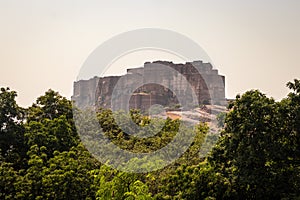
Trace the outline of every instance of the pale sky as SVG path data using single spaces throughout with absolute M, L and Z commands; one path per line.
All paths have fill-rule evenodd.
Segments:
M 0 86 L 8 87 L 18 92 L 18 103 L 23 106 L 29 106 L 41 95 L 50 88 L 58 91 L 69 99 L 72 94 L 73 84 L 82 65 L 92 51 L 105 41 L 118 34 L 128 31 L 141 28 L 158 28 L 171 30 L 187 36 L 198 43 L 207 53 L 220 73 L 226 77 L 226 98 L 232 98 L 250 89 L 259 89 L 268 95 L 278 99 L 284 98 L 288 91 L 285 86 L 286 82 L 300 77 L 300 0 L 266 0 L 262 1 L 254 0 L 249 1 L 233 0 L 121 0 L 100 1 L 58 0 L 0 0 Z M 142 65 L 141 56 L 131 56 L 124 58 L 124 65 Z M 146 60 L 157 59 L 174 59 L 169 55 L 150 52 Z M 121 70 L 116 69 L 115 73 L 121 73 Z M 123 65 L 121 58 L 118 63 Z

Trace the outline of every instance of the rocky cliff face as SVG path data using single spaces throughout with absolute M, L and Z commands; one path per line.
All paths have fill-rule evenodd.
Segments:
M 151 63 L 147 61 L 142 68 L 127 69 L 127 74 L 122 76 L 96 77 L 89 80 L 81 80 L 74 83 L 74 94 L 72 98 L 78 107 L 92 106 L 117 109 L 123 109 L 124 107 L 135 108 L 146 110 L 156 103 L 165 107 L 179 104 L 179 102 L 184 104 L 192 99 L 191 90 L 193 90 L 199 104 L 209 104 L 209 103 L 222 105 L 225 104 L 225 77 L 218 74 L 217 70 L 213 69 L 211 64 L 200 61 L 188 62 L 184 64 L 175 64 L 171 62 L 163 61 L 156 61 Z M 179 101 L 178 96 L 185 97 Z

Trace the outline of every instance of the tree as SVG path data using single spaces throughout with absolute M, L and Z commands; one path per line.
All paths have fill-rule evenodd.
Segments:
M 0 164 L 0 199 L 15 199 L 16 190 L 15 185 L 19 176 L 18 175 L 17 171 L 11 166 L 12 164 L 1 161 Z
M 127 197 L 124 199 L 129 200 L 151 200 L 154 198 L 150 197 L 153 195 L 150 193 L 149 194 L 149 190 L 147 185 L 139 180 L 136 180 L 130 187 L 130 192 L 125 192 L 124 196 Z
M 18 106 L 15 99 L 17 95 L 16 91 L 12 91 L 8 88 L 1 88 L 0 97 L 0 152 L 3 157 L 7 162 L 14 163 L 14 167 L 16 167 L 20 169 L 23 165 L 23 159 L 26 155 L 27 147 L 25 144 L 24 135 L 24 128 L 23 124 L 24 118 L 24 110 Z
M 61 151 L 65 151 L 70 149 L 70 148 L 79 144 L 79 138 L 77 134 L 73 118 L 71 101 L 68 100 L 60 95 L 52 90 L 48 90 L 45 94 L 37 99 L 36 103 L 27 109 L 26 124 L 26 133 L 25 135 L 29 146 L 37 144 L 40 146 L 45 146 L 48 151 L 48 157 L 56 150 Z
M 29 157 L 28 163 L 28 167 L 29 167 L 26 171 L 24 175 L 24 181 L 23 188 L 26 188 L 26 190 L 21 189 L 22 194 L 18 194 L 16 195 L 20 196 L 25 199 L 43 199 L 43 189 L 44 189 L 42 180 L 44 175 L 44 171 L 47 165 L 47 153 L 46 155 L 47 150 L 45 146 L 40 147 L 37 145 L 33 145 L 27 153 Z
M 227 115 L 225 122 L 225 129 L 209 160 L 210 164 L 215 168 L 216 172 L 220 172 L 227 177 L 231 179 L 238 194 L 239 198 L 252 199 L 273 199 L 300 196 L 299 185 L 299 130 L 300 103 L 299 99 L 300 93 L 299 81 L 295 79 L 295 83 L 288 83 L 289 87 L 294 90 L 288 97 L 280 102 L 275 102 L 274 99 L 267 97 L 259 91 L 255 90 L 250 91 L 241 96 L 237 96 L 236 100 L 230 105 L 230 111 Z
M 65 115 L 68 120 L 72 120 L 73 119 L 72 108 L 72 102 L 61 96 L 59 93 L 49 89 L 44 95 L 37 98 L 36 103 L 31 106 L 28 110 L 27 115 L 27 120 L 30 121 L 32 120 L 37 121 L 41 121 L 41 120 L 46 118 L 48 119 L 52 119 L 60 117 L 61 115 Z
M 44 175 L 42 179 L 44 196 L 45 199 L 92 199 L 95 197 L 96 191 L 95 187 L 93 187 L 93 174 L 91 171 L 99 167 L 99 163 L 95 159 L 91 157 L 88 151 L 84 149 L 82 145 L 77 146 L 68 151 L 60 152 L 56 151 L 53 158 L 49 159 L 47 163 L 48 167 L 43 170 Z
M 65 115 L 61 115 L 60 117 L 52 119 L 44 119 L 41 121 L 31 121 L 26 124 L 26 134 L 25 134 L 29 146 L 35 145 L 44 146 L 47 148 L 48 152 L 47 153 L 50 157 L 55 150 L 60 151 L 65 151 L 78 144 L 77 136 L 75 136 L 71 125 L 66 118 Z
M 131 127 L 130 119 L 137 125 L 146 128 L 137 133 L 142 135 L 153 128 L 155 135 L 147 138 L 139 138 L 128 134 L 120 128 L 110 110 L 101 110 L 97 116 L 105 135 L 116 145 L 125 150 L 135 152 L 151 152 L 161 148 L 168 144 L 178 132 L 179 127 L 183 128 L 185 134 L 195 131 L 196 135 L 190 147 L 181 157 L 171 164 L 159 170 L 143 174 L 121 172 L 101 164 L 90 155 L 80 142 L 75 129 L 72 112 L 71 102 L 61 96 L 56 92 L 49 90 L 45 95 L 38 98 L 37 103 L 25 110 L 19 107 L 15 100 L 16 92 L 2 88 L 0 94 L 0 199 L 151 199 L 286 199 L 299 199 L 300 191 L 300 80 L 295 80 L 286 85 L 292 90 L 285 99 L 278 102 L 256 90 L 248 91 L 230 104 L 228 113 L 220 115 L 219 119 L 225 119 L 224 127 L 217 143 L 207 158 L 200 158 L 203 148 L 202 144 L 205 138 L 207 142 L 216 135 L 208 133 L 208 126 L 200 124 L 192 128 L 185 127 L 179 120 L 149 118 L 134 109 L 129 115 L 125 113 L 119 115 L 122 125 Z M 163 157 L 150 159 L 146 157 L 141 160 L 134 158 L 127 161 L 117 154 L 118 164 L 126 166 L 128 170 L 143 169 L 152 169 L 163 164 Z M 77 125 L 83 132 L 82 141 L 86 138 L 93 145 L 98 144 L 99 136 L 97 131 L 90 131 L 90 127 L 96 123 L 88 111 Z M 107 151 L 103 151 L 101 155 L 106 156 Z M 114 147 L 107 149 L 114 151 Z M 174 149 L 179 148 L 173 144 Z

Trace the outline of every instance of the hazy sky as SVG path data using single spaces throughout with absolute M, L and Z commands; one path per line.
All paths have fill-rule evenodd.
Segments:
M 300 0 L 267 0 L 263 1 L 253 0 L 249 1 L 233 0 L 121 0 L 100 1 L 58 0 L 24 0 L 0 0 L 0 86 L 8 86 L 19 93 L 18 103 L 23 106 L 31 105 L 37 97 L 43 94 L 47 89 L 51 88 L 58 91 L 69 98 L 72 94 L 73 84 L 84 61 L 93 50 L 103 42 L 120 33 L 140 28 L 160 28 L 172 30 L 187 36 L 197 42 L 207 52 L 220 74 L 226 75 L 226 96 L 231 99 L 237 94 L 253 88 L 258 88 L 269 96 L 279 99 L 285 96 L 288 91 L 285 86 L 286 82 L 296 78 L 300 78 Z M 168 58 L 168 55 L 152 53 L 147 60 Z M 139 64 L 140 60 L 132 61 L 135 57 L 131 55 L 131 62 Z

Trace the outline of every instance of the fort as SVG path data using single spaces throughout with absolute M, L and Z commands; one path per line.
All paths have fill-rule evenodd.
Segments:
M 219 75 L 217 70 L 213 68 L 211 64 L 200 61 L 187 62 L 184 64 L 174 64 L 173 62 L 165 61 L 155 61 L 153 62 L 146 62 L 143 67 L 127 69 L 127 74 L 120 76 L 94 77 L 88 80 L 80 80 L 74 83 L 74 91 L 72 99 L 79 108 L 90 106 L 108 108 L 112 108 L 113 93 L 117 85 L 119 92 L 117 92 L 118 96 L 114 100 L 114 104 L 121 108 L 127 98 L 129 101 L 129 107 L 144 110 L 146 110 L 156 103 L 165 107 L 175 107 L 179 105 L 178 95 L 183 96 L 187 99 L 191 98 L 190 89 L 194 91 L 199 105 L 211 104 L 224 105 L 226 101 L 225 98 L 225 76 Z M 135 83 L 140 83 L 140 87 L 134 89 L 134 91 L 130 91 L 127 87 L 137 84 Z M 176 86 L 177 89 L 176 94 L 169 88 L 173 88 Z M 154 83 L 150 82 L 155 79 Z M 162 66 L 166 66 L 167 68 L 161 67 Z M 168 68 L 171 70 L 165 70 Z

